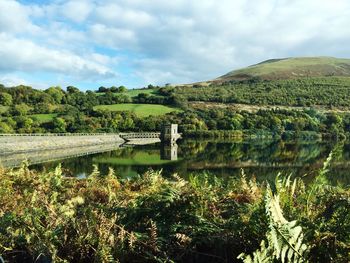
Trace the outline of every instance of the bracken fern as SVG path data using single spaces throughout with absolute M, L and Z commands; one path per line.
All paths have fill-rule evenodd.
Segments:
M 266 236 L 268 242 L 268 246 L 265 245 L 265 241 L 261 241 L 260 250 L 253 252 L 253 257 L 241 253 L 238 258 L 243 260 L 244 263 L 258 263 L 273 262 L 278 259 L 281 263 L 288 262 L 294 262 L 292 263 L 306 262 L 304 256 L 308 248 L 303 242 L 303 236 L 302 228 L 296 224 L 296 221 L 288 221 L 284 218 L 282 210 L 280 206 L 279 196 L 272 193 L 270 187 L 268 187 L 265 198 L 266 208 L 266 212 L 269 222 L 269 231 Z

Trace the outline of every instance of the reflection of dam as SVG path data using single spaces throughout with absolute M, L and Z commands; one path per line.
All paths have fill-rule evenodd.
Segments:
M 161 159 L 164 160 L 169 160 L 174 161 L 178 160 L 178 146 L 176 143 L 173 143 L 169 144 L 163 144 L 161 148 Z
M 23 161 L 26 160 L 31 164 L 36 164 L 76 157 L 82 156 L 114 150 L 120 148 L 121 143 L 114 143 L 112 144 L 94 145 L 90 146 L 74 147 L 62 149 L 51 150 L 35 151 L 37 152 L 17 153 L 0 155 L 0 166 L 7 168 L 11 168 L 20 166 Z
M 112 164 L 122 166 L 127 166 L 131 165 L 136 166 L 145 166 L 149 165 L 156 166 L 167 164 L 178 160 L 177 155 L 177 150 L 178 146 L 175 144 L 170 145 L 166 145 L 162 144 L 160 149 L 155 149 L 139 151 L 137 150 L 129 152 L 126 156 L 122 151 L 117 154 L 110 156 L 98 156 L 93 158 L 94 162 L 102 164 Z

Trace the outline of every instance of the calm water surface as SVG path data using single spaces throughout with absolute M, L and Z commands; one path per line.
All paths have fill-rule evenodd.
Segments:
M 196 173 L 205 171 L 222 177 L 233 176 L 239 176 L 242 167 L 248 176 L 254 176 L 259 180 L 272 179 L 280 172 L 285 175 L 299 176 L 308 181 L 314 177 L 331 151 L 335 151 L 334 156 L 328 178 L 333 184 L 340 183 L 350 185 L 350 143 L 318 142 L 291 142 L 259 140 L 240 142 L 201 141 L 180 140 L 177 146 L 172 147 L 168 146 L 164 147 L 160 144 L 156 144 L 144 146 L 120 146 L 113 150 L 55 161 L 32 165 L 31 167 L 40 170 L 52 170 L 60 163 L 66 176 L 73 176 L 83 178 L 89 175 L 93 169 L 93 165 L 97 165 L 102 174 L 107 173 L 109 167 L 113 168 L 118 176 L 125 178 L 136 176 L 143 173 L 149 169 L 158 170 L 162 169 L 164 177 L 176 173 L 184 177 L 191 173 Z

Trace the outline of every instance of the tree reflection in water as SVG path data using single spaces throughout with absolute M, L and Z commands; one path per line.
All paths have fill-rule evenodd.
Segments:
M 334 147 L 334 143 L 310 141 L 305 142 L 292 142 L 261 140 L 255 140 L 236 142 L 189 140 L 180 140 L 177 145 L 165 146 L 158 144 L 120 148 L 116 150 L 41 164 L 32 166 L 39 170 L 52 169 L 60 163 L 67 175 L 84 177 L 92 172 L 93 165 L 97 165 L 102 174 L 107 173 L 109 166 L 113 168 L 118 176 L 124 178 L 136 176 L 143 173 L 150 168 L 156 170 L 163 169 L 163 176 L 169 176 L 175 172 L 186 178 L 187 174 L 205 171 L 222 176 L 239 176 L 241 168 L 245 169 L 247 175 L 256 176 L 259 181 L 266 178 L 272 179 L 280 172 L 287 175 L 300 176 L 309 175 L 305 177 L 306 181 L 311 180 L 321 167 L 323 162 Z M 341 182 L 345 184 L 349 184 L 348 170 L 350 165 L 350 143 L 346 143 L 341 146 L 337 157 L 334 161 L 329 176 L 331 183 Z

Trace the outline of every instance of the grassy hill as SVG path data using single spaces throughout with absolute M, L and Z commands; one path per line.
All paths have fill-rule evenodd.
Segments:
M 350 59 L 341 59 L 330 57 L 302 57 L 298 58 L 272 59 L 248 67 L 230 72 L 214 80 L 179 86 L 171 92 L 189 102 L 204 102 L 223 103 L 249 105 L 276 105 L 305 107 L 326 106 L 328 110 L 336 106 L 339 111 L 349 111 L 350 107 Z M 202 107 L 209 106 L 198 104 L 189 103 L 192 105 L 199 105 Z
M 222 82 L 234 80 L 243 80 L 256 77 L 267 80 L 286 79 L 309 77 L 345 76 L 350 78 L 350 59 L 342 59 L 330 57 L 297 57 L 295 58 L 271 59 L 245 68 L 232 71 L 212 81 L 213 82 Z

